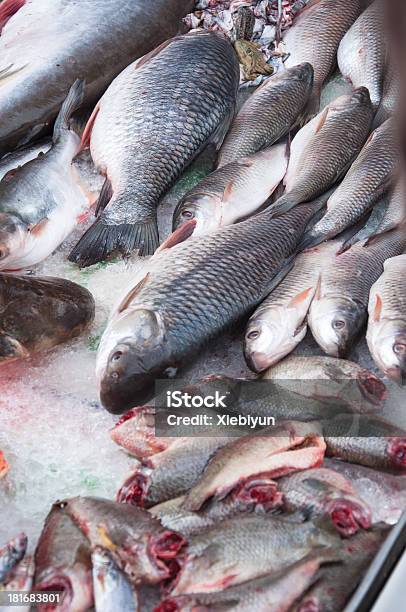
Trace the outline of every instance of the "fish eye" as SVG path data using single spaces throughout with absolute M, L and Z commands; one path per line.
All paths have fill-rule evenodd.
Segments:
M 247 339 L 252 340 L 253 340 L 257 339 L 260 335 L 260 331 L 258 330 L 253 330 L 247 334 Z
M 339 319 L 334 321 L 333 321 L 332 325 L 335 330 L 341 330 L 345 328 L 345 321 Z
M 111 358 L 112 361 L 117 361 L 121 358 L 123 353 L 120 351 L 115 351 Z
M 402 343 L 395 343 L 393 347 L 393 352 L 394 350 L 395 354 L 402 354 L 406 352 L 406 345 Z
M 194 217 L 194 213 L 192 211 L 185 209 L 187 210 L 183 210 L 182 213 L 181 213 L 184 218 L 188 219 L 192 219 Z

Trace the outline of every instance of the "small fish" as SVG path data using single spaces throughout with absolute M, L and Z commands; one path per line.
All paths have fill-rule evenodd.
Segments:
M 342 74 L 355 88 L 363 86 L 369 90 L 373 107 L 376 112 L 381 101 L 386 53 L 387 37 L 385 30 L 384 15 L 385 9 L 381 0 L 375 0 L 358 18 L 341 40 L 337 55 L 338 66 Z
M 388 395 L 387 387 L 373 372 L 351 361 L 323 356 L 301 356 L 293 355 L 288 357 L 275 366 L 269 369 L 263 376 L 264 380 L 275 381 L 279 386 L 284 385 L 289 390 L 307 399 L 317 399 L 323 402 L 334 403 L 345 403 L 359 413 L 380 409 Z
M 268 79 L 250 96 L 236 116 L 220 150 L 217 163 L 219 168 L 271 146 L 282 137 L 286 136 L 297 121 L 307 103 L 313 84 L 313 69 L 310 64 L 305 63 L 282 72 Z
M 107 550 L 100 547 L 96 547 L 92 554 L 93 576 L 93 586 L 96 612 L 118 612 L 116 611 L 135 612 L 138 610 L 138 600 L 136 592 L 129 582 L 125 575 L 120 571 Z
M 17 276 L 0 273 L 0 364 L 18 359 L 27 358 L 36 352 L 46 350 L 65 342 L 81 334 L 93 322 L 95 311 L 95 302 L 89 291 L 79 285 L 61 278 L 21 276 Z
M 385 260 L 383 273 L 371 288 L 368 307 L 369 316 L 366 336 L 369 350 L 376 364 L 385 375 L 398 383 L 402 383 L 406 377 L 406 255 L 401 255 Z
M 284 180 L 285 188 L 285 194 L 271 206 L 275 216 L 287 211 L 301 202 L 308 201 L 324 193 L 338 181 L 345 173 L 362 148 L 368 136 L 373 116 L 373 111 L 368 90 L 362 87 L 347 95 L 341 96 L 332 102 L 297 133 L 291 144 L 291 153 L 287 173 Z
M 266 473 L 271 479 L 293 471 L 320 465 L 324 456 L 325 446 L 316 423 L 304 423 L 287 421 L 277 428 L 257 434 L 239 438 L 230 442 L 217 451 L 209 462 L 197 484 L 186 495 L 183 506 L 186 510 L 193 511 L 199 510 L 207 499 L 214 497 L 222 499 L 239 484 L 252 477 Z
M 8 542 L 5 546 L 0 549 L 0 584 L 5 582 L 10 573 L 23 558 L 25 554 L 27 546 L 27 537 L 23 532 Z
M 11 572 L 5 585 L 0 586 L 0 593 L 3 593 L 3 598 L 5 593 L 15 593 L 17 590 L 26 594 L 30 593 L 32 588 L 35 570 L 34 560 L 32 556 L 25 556 L 14 568 Z M 31 604 L 22 605 L 20 606 L 15 604 L 10 606 L 6 605 L 2 606 L 2 612 L 30 612 L 31 608 Z
M 401 253 L 406 247 L 406 233 L 400 228 L 382 235 L 366 248 L 362 241 L 354 245 L 349 250 L 329 261 L 321 269 L 319 285 L 309 310 L 308 321 L 310 328 L 315 339 L 324 352 L 333 357 L 345 357 L 349 349 L 357 339 L 367 319 L 367 307 L 370 288 L 382 273 L 385 260 Z M 353 274 L 352 270 L 357 270 L 357 274 Z
M 394 178 L 399 165 L 400 151 L 400 145 L 398 135 L 398 129 L 393 119 L 389 119 L 376 130 L 370 136 L 342 182 L 327 202 L 327 213 L 305 234 L 300 248 L 307 248 L 316 245 L 325 240 L 330 239 L 359 222 L 387 190 Z
M 188 547 L 184 559 L 180 561 L 181 569 L 170 595 L 197 593 L 209 593 L 222 590 L 258 577 L 287 569 L 290 565 L 304 558 L 316 548 L 335 546 L 339 539 L 338 535 L 319 527 L 317 523 L 311 521 L 301 524 L 281 518 L 275 518 L 268 515 L 249 515 L 229 519 L 211 527 L 200 534 L 192 535 L 188 540 Z
M 184 223 L 193 219 L 196 223 L 192 237 L 208 234 L 223 226 L 231 224 L 254 213 L 273 193 L 285 175 L 288 163 L 287 143 L 281 143 L 270 148 L 222 167 L 206 177 L 182 198 L 175 210 L 173 220 L 173 230 L 177 229 Z
M 79 183 L 72 161 L 79 151 L 81 146 L 79 136 L 70 128 L 69 121 L 72 114 L 79 106 L 83 98 L 83 81 L 77 80 L 72 87 L 62 107 L 55 124 L 52 146 L 45 154 L 36 157 L 22 166 L 8 172 L 0 182 L 0 270 L 16 270 L 25 269 L 37 264 L 49 256 L 66 238 L 90 207 L 89 197 Z
M 363 0 L 353 0 L 349 2 L 345 0 L 314 0 L 298 14 L 292 26 L 286 30 L 283 36 L 284 49 L 288 55 L 284 65 L 290 67 L 302 62 L 308 62 L 314 67 L 314 89 L 309 106 L 309 113 L 314 114 L 318 112 L 319 106 L 321 87 L 334 68 L 338 47 L 343 36 L 359 16 L 363 7 Z
M 153 255 L 159 244 L 156 209 L 161 199 L 193 159 L 210 143 L 219 148 L 233 118 L 239 81 L 239 69 L 237 57 L 228 38 L 220 33 L 199 30 L 171 39 L 140 60 L 130 65 L 115 79 L 97 105 L 84 133 L 83 143 L 90 139 L 91 154 L 96 166 L 107 177 L 97 204 L 97 220 L 87 231 L 68 258 L 82 266 L 88 266 L 105 259 L 116 251 L 126 256 L 137 250 L 140 255 Z
M 322 467 L 307 470 L 285 476 L 278 480 L 278 489 L 283 496 L 283 507 L 290 512 L 303 514 L 305 519 L 321 515 L 328 515 L 337 530 L 343 537 L 351 537 L 361 529 L 368 529 L 371 525 L 371 508 L 358 496 L 350 481 L 333 470 Z

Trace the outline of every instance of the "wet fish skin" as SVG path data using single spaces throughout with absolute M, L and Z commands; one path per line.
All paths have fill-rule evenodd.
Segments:
M 284 180 L 285 192 L 272 206 L 274 216 L 278 216 L 287 211 L 301 202 L 308 201 L 324 193 L 336 183 L 347 170 L 360 151 L 368 137 L 373 116 L 373 111 L 368 90 L 362 87 L 355 90 L 350 94 L 341 96 L 332 102 L 297 133 L 291 144 L 291 154 L 287 173 Z
M 156 211 L 159 202 L 183 171 L 209 142 L 219 147 L 234 115 L 239 78 L 239 65 L 234 49 L 226 36 L 216 32 L 199 30 L 173 38 L 149 55 L 129 66 L 115 79 L 99 102 L 85 132 L 84 140 L 91 130 L 90 140 L 91 154 L 96 166 L 107 178 L 98 206 L 98 217 L 68 257 L 81 266 L 87 266 L 107 258 L 112 252 L 119 251 L 125 256 L 138 249 L 139 255 L 152 255 L 159 245 Z
M 220 150 L 217 163 L 219 168 L 270 146 L 287 134 L 297 121 L 307 103 L 313 84 L 313 67 L 308 63 L 303 63 L 268 79 L 247 100 L 235 118 Z
M 375 0 L 358 18 L 341 40 L 338 50 L 337 57 L 339 69 L 345 78 L 349 80 L 354 87 L 365 86 L 369 91 L 375 112 L 381 102 L 386 52 L 387 40 L 384 21 L 384 8 L 381 0 Z
M 368 467 L 395 472 L 406 472 L 406 432 L 382 419 L 375 417 L 363 415 L 348 415 L 343 414 L 323 422 L 323 432 L 326 445 L 326 456 L 340 459 Z
M 309 612 L 309 610 L 319 610 L 323 612 L 341 612 L 345 607 L 350 596 L 361 580 L 365 572 L 381 546 L 388 532 L 386 528 L 378 527 L 374 530 L 362 531 L 347 541 L 343 541 L 338 555 L 342 562 L 322 568 L 320 578 L 294 609 L 294 612 Z
M 0 158 L 0 181 L 10 171 L 15 169 L 20 166 L 24 165 L 29 161 L 36 159 L 39 155 L 44 154 L 49 151 L 53 142 L 47 139 L 40 142 L 17 150 L 17 151 L 9 153 Z
M 0 155 L 9 151 L 35 137 L 38 133 L 47 129 L 57 114 L 70 86 L 78 76 L 86 80 L 84 105 L 94 104 L 112 81 L 130 62 L 150 51 L 178 31 L 182 18 L 191 7 L 192 2 L 175 0 L 157 0 L 152 7 L 150 0 L 123 1 L 118 6 L 116 0 L 89 0 L 73 3 L 69 0 L 31 0 L 23 5 L 2 30 L 0 41 L 0 73 L 3 69 L 0 102 Z M 33 47 L 38 51 L 34 62 L 32 54 Z
M 385 375 L 398 383 L 402 383 L 406 376 L 406 317 L 405 313 L 406 297 L 405 285 L 406 281 L 406 255 L 400 255 L 385 260 L 383 273 L 371 288 L 368 307 L 369 317 L 366 337 L 369 350 L 376 364 Z
M 389 119 L 373 132 L 369 138 L 348 172 L 341 184 L 327 202 L 327 212 L 304 237 L 301 248 L 306 248 L 332 238 L 346 229 L 354 225 L 366 214 L 385 192 L 394 180 L 399 163 L 400 153 L 398 133 L 394 119 Z
M 359 242 L 342 254 L 337 256 L 321 270 L 319 287 L 310 307 L 308 318 L 309 326 L 316 341 L 325 353 L 334 357 L 344 357 L 357 338 L 367 319 L 367 307 L 370 288 L 382 273 L 384 263 L 386 259 L 402 253 L 406 246 L 406 238 L 404 230 L 400 228 L 381 236 L 366 248 L 363 242 Z M 354 275 L 349 270 L 358 270 L 358 274 Z
M 94 318 L 95 310 L 94 300 L 90 292 L 81 286 L 61 278 L 43 277 L 19 276 L 0 274 L 0 364 L 30 356 L 36 352 L 49 349 L 79 335 L 90 325 Z
M 70 126 L 70 117 L 83 100 L 84 82 L 77 79 L 72 86 L 56 120 L 51 149 L 44 154 L 9 172 L 0 183 L 0 270 L 19 270 L 28 268 L 37 264 L 50 255 L 63 241 L 76 225 L 81 216 L 86 213 L 90 205 L 89 197 L 80 184 L 71 162 L 80 149 L 80 138 Z
M 192 237 L 208 234 L 223 226 L 231 224 L 254 213 L 270 197 L 285 175 L 288 163 L 287 143 L 281 143 L 260 152 L 223 166 L 205 178 L 183 197 L 174 211 L 173 228 L 175 230 L 190 219 L 196 219 L 196 225 Z
M 234 585 L 243 583 L 258 576 L 283 570 L 292 564 L 304 558 L 315 548 L 335 546 L 338 541 L 338 535 L 319 528 L 315 523 L 309 522 L 300 524 L 280 518 L 274 518 L 269 516 L 247 515 L 226 520 L 215 526 L 209 528 L 201 534 L 193 535 L 189 538 L 186 556 L 171 595 L 195 593 L 208 593 L 221 590 Z
M 186 495 L 183 508 L 190 511 L 198 511 L 207 499 L 214 497 L 222 499 L 238 485 L 247 479 L 264 474 L 274 478 L 295 470 L 313 467 L 321 464 L 324 456 L 325 446 L 317 423 L 286 422 L 277 428 L 252 435 L 242 437 L 232 441 L 218 450 L 208 463 L 202 475 L 198 481 Z
M 28 542 L 27 537 L 24 533 L 20 533 L 19 535 L 12 539 L 4 546 L 0 550 L 0 584 L 6 581 L 7 577 L 13 569 L 23 558 L 25 554 Z
M 316 202 L 306 204 L 277 220 L 272 220 L 268 209 L 241 223 L 220 229 L 214 234 L 179 244 L 158 254 L 150 263 L 150 271 L 134 280 L 135 284 L 119 307 L 113 312 L 101 342 L 96 365 L 102 403 L 109 412 L 119 413 L 147 401 L 153 392 L 153 384 L 156 379 L 173 371 L 190 355 L 196 354 L 200 347 L 247 314 L 268 295 L 273 286 L 289 269 L 292 255 L 303 232 L 321 204 Z
M 314 90 L 309 109 L 309 113 L 317 113 L 319 106 L 320 91 L 324 82 L 331 73 L 336 62 L 336 55 L 341 39 L 354 22 L 359 16 L 363 7 L 363 0 L 355 0 L 349 3 L 345 0 L 318 0 L 302 10 L 296 18 L 291 28 L 287 29 L 283 36 L 284 49 L 289 55 L 285 62 L 286 67 L 290 67 L 302 62 L 308 62 L 314 67 Z
M 245 612 L 249 609 L 254 609 L 258 612 L 288 612 L 294 603 L 317 579 L 318 572 L 322 564 L 329 559 L 328 554 L 316 551 L 300 561 L 289 566 L 286 570 L 275 575 L 271 574 L 246 582 L 239 586 L 233 586 L 222 591 L 211 593 L 199 593 L 168 598 L 155 608 L 153 612 L 163 612 L 169 609 L 175 612 L 192 612 L 197 609 L 204 612 L 223 606 L 236 612 Z
M 54 506 L 47 517 L 35 551 L 35 568 L 34 587 L 36 591 L 47 590 L 54 590 L 61 591 L 63 596 L 60 608 L 62 612 L 80 612 L 93 605 L 91 560 L 89 544 L 86 538 L 72 522 L 70 518 L 63 513 L 59 507 Z M 45 612 L 46 607 L 39 606 L 40 612 Z
M 107 549 L 120 570 L 124 571 L 134 585 L 143 582 L 150 584 L 155 584 L 170 576 L 170 568 L 165 564 L 177 555 L 185 543 L 181 536 L 163 527 L 160 522 L 146 511 L 138 508 L 104 499 L 91 497 L 75 497 L 57 503 L 56 507 L 60 509 L 85 534 L 93 549 L 97 546 Z
M 344 537 L 351 537 L 361 529 L 368 529 L 371 525 L 371 508 L 357 494 L 349 480 L 330 469 L 322 467 L 291 474 L 278 479 L 278 487 L 283 496 L 283 505 L 288 512 L 301 513 L 304 518 L 313 517 L 320 515 L 328 516 L 339 533 Z
M 369 410 L 380 409 L 388 394 L 385 384 L 371 371 L 362 367 L 358 364 L 351 361 L 323 356 L 301 356 L 293 355 L 288 357 L 275 366 L 266 371 L 263 376 L 264 380 L 275 381 L 279 386 L 283 385 L 288 390 L 310 399 L 317 399 L 323 402 L 333 403 L 342 402 L 359 412 L 365 412 Z
M 97 547 L 92 553 L 93 577 L 93 584 L 95 603 L 95 609 L 99 612 L 115 612 L 118 610 L 123 610 L 130 612 L 136 612 L 138 609 L 138 603 L 136 591 L 131 585 L 125 576 L 118 568 L 107 551 L 100 547 Z

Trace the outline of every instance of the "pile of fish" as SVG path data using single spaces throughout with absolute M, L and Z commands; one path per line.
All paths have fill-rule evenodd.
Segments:
M 60 612 L 231 610 L 275 612 L 341 611 L 389 532 L 406 509 L 406 430 L 384 413 L 406 376 L 406 198 L 396 117 L 399 93 L 399 69 L 387 43 L 383 0 L 240 1 L 120 0 L 2 0 L 0 8 L 0 366 L 68 342 L 89 330 L 97 310 L 90 291 L 65 279 L 36 276 L 36 266 L 51 256 L 81 222 L 88 225 L 68 259 L 82 268 L 123 256 L 134 269 L 131 287 L 123 287 L 99 344 L 96 369 L 102 407 L 121 416 L 110 437 L 137 462 L 119 488 L 116 501 L 81 496 L 54 503 L 33 554 L 26 556 L 27 538 L 21 533 L 0 549 L 0 591 L 61 592 Z M 192 394 L 206 396 L 221 389 L 228 398 L 224 412 L 205 407 L 204 416 L 220 424 L 167 434 L 158 431 L 158 418 L 163 415 L 156 381 L 179 377 L 202 350 L 227 331 L 244 330 L 240 349 L 253 375 L 248 379 L 227 377 L 218 372 L 187 387 Z M 210 173 L 187 190 L 173 211 L 173 232 L 167 237 L 159 235 L 159 204 L 182 175 L 203 154 L 211 160 Z M 99 194 L 93 193 L 77 174 L 73 161 L 88 148 L 95 169 L 105 181 Z M 348 92 L 323 106 L 320 92 L 337 65 L 349 85 Z M 364 336 L 377 370 L 373 372 L 346 358 Z M 295 354 L 309 328 L 321 354 Z M 240 105 L 240 78 L 260 86 Z M 8 464 L 0 450 L 0 478 L 7 480 Z M 55 607 L 42 602 L 37 609 L 46 612 Z M 237 419 L 239 426 L 230 431 L 229 419 Z

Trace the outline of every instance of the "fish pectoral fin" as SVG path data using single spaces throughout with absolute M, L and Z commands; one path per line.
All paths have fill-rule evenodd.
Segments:
M 4 0 L 0 7 L 0 33 L 6 24 L 12 16 L 16 14 L 25 3 L 25 0 Z
M 169 249 L 183 242 L 189 238 L 193 233 L 197 223 L 196 219 L 192 219 L 181 225 L 179 228 L 178 228 L 164 240 L 157 250 L 155 254 L 160 253 L 164 250 Z
M 288 302 L 287 306 L 288 310 L 290 308 L 294 308 L 299 305 L 306 301 L 309 296 L 313 290 L 313 287 L 309 287 L 295 296 Z
M 98 102 L 93 111 L 86 125 L 82 135 L 81 146 L 82 149 L 89 147 L 91 138 L 91 135 L 96 118 L 100 109 L 100 102 Z
M 315 128 L 315 134 L 319 133 L 325 124 L 329 113 L 329 109 L 327 106 L 322 113 L 319 120 Z
M 150 275 L 149 271 L 140 282 L 136 284 L 134 288 L 130 290 L 130 291 L 125 297 L 118 307 L 117 312 L 120 313 L 127 309 L 135 297 L 142 289 L 147 283 Z
M 39 235 L 44 231 L 48 224 L 49 220 L 48 218 L 44 218 L 34 225 L 30 226 L 29 230 L 32 235 L 37 236 Z
M 96 203 L 95 214 L 96 217 L 105 209 L 111 199 L 113 195 L 113 190 L 112 185 L 110 179 L 106 177 L 105 181 L 103 185 Z
M 378 293 L 375 297 L 375 303 L 372 318 L 374 322 L 379 322 L 381 317 L 382 309 L 382 299 Z

